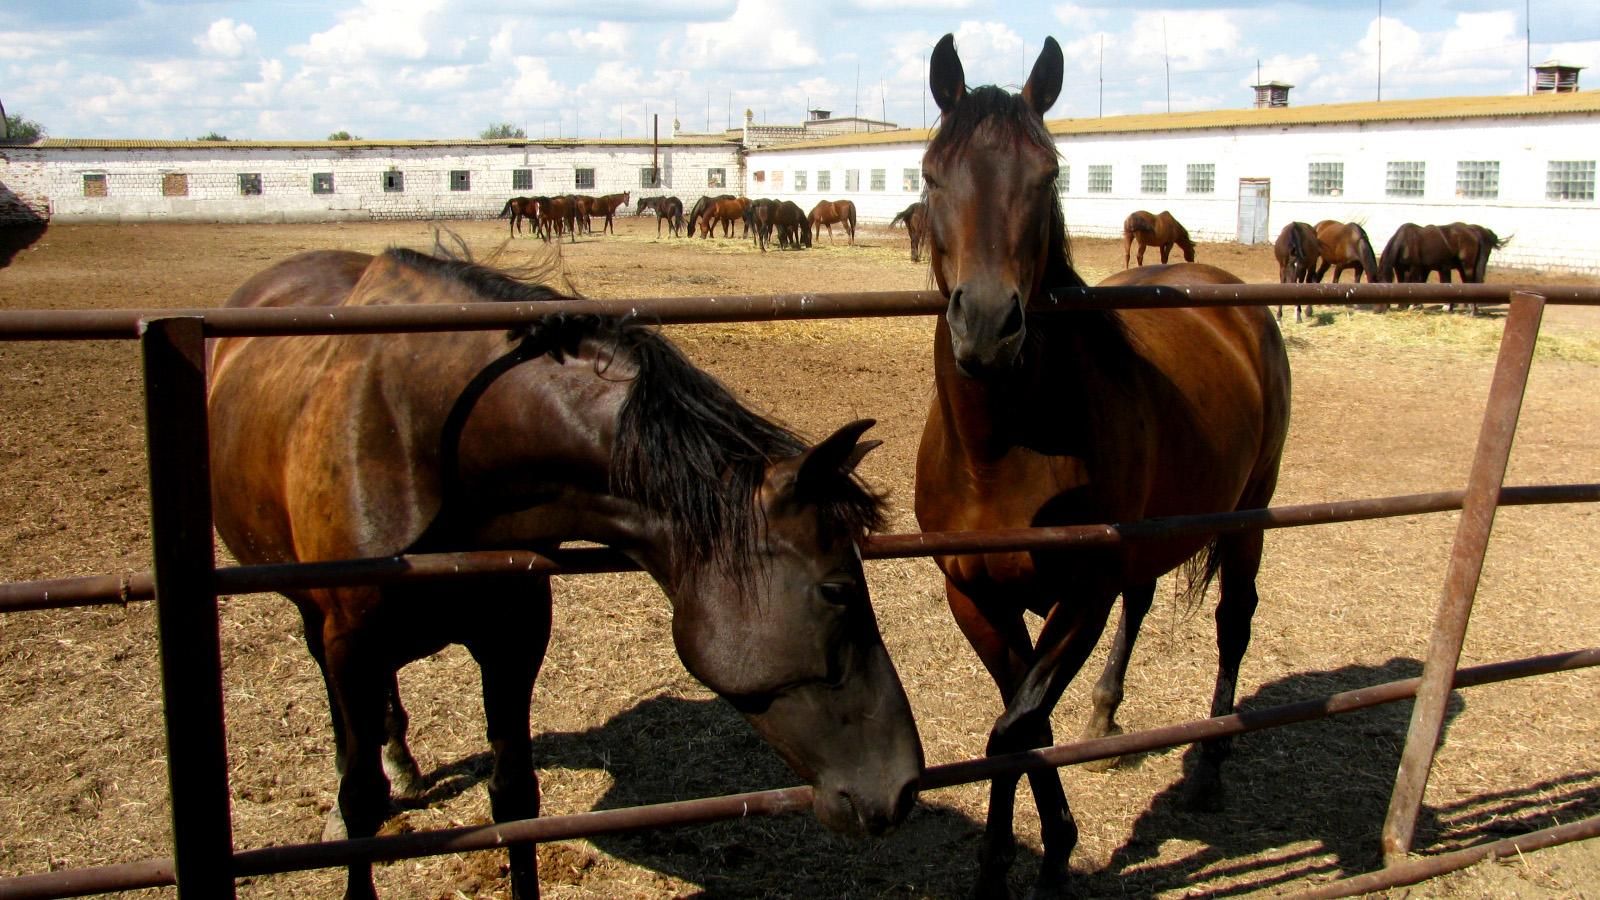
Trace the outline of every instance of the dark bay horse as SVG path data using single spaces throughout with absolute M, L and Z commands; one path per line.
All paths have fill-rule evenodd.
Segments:
M 1378 268 L 1373 246 L 1364 229 L 1358 222 L 1345 223 L 1332 220 L 1323 220 L 1315 226 L 1321 260 L 1313 281 L 1320 282 L 1331 266 L 1334 272 L 1333 282 L 1337 283 L 1345 269 L 1355 269 L 1353 279 L 1357 282 L 1361 281 L 1363 274 L 1369 283 L 1374 281 Z
M 212 468 L 218 532 L 241 563 L 277 563 L 499 548 L 552 552 L 564 541 L 589 540 L 619 548 L 655 578 L 673 607 L 673 640 L 688 671 L 732 703 L 800 776 L 816 786 L 815 812 L 824 824 L 843 831 L 878 833 L 903 819 L 912 805 L 923 756 L 907 700 L 878 633 L 857 548 L 859 539 L 882 520 L 882 502 L 852 474 L 874 442 L 858 440 L 871 421 L 854 422 L 814 447 L 747 408 L 652 329 L 631 318 L 572 315 L 546 318 L 516 331 L 217 339 L 211 361 Z M 530 695 L 552 630 L 549 578 L 494 576 L 463 583 L 308 589 L 290 593 L 304 620 L 307 645 L 326 680 L 340 783 L 326 836 L 371 836 L 385 820 L 389 793 L 414 794 L 425 784 L 407 746 L 395 671 L 452 643 L 464 643 L 480 666 L 493 769 L 488 788 L 496 822 L 537 816 L 539 803 L 529 731 Z M 253 276 L 232 295 L 228 307 L 361 306 L 569 300 L 544 287 L 468 261 L 396 249 L 377 256 L 342 251 L 304 252 Z M 539 893 L 533 845 L 510 847 L 513 896 L 526 899 Z M 373 898 L 369 866 L 350 867 L 346 898 Z
M 536 199 L 531 197 L 517 196 L 509 199 L 503 207 L 497 218 L 510 218 L 508 229 L 512 238 L 521 231 L 521 224 L 524 218 L 532 220 L 536 229 L 538 222 L 538 204 Z
M 688 228 L 684 237 L 693 237 L 696 230 L 701 220 L 706 207 L 717 201 L 737 199 L 733 194 L 724 194 L 722 195 L 703 195 L 694 204 L 687 216 Z
M 540 230 L 543 237 L 547 242 L 553 238 L 559 242 L 560 236 L 564 233 L 568 235 L 571 242 L 575 242 L 578 225 L 578 206 L 575 198 L 570 196 L 537 198 L 538 220 Z
M 1052 310 L 1051 291 L 1084 284 L 1072 265 L 1058 193 L 1059 153 L 1041 118 L 1059 96 L 1064 63 L 1059 44 L 1048 38 L 1020 96 L 991 85 L 968 90 L 952 35 L 943 37 L 930 58 L 930 87 L 941 117 L 923 159 L 932 272 L 949 305 L 935 326 L 935 391 L 918 454 L 914 508 L 924 531 L 1120 522 L 1266 506 L 1274 492 L 1289 416 L 1289 364 L 1275 320 L 1264 307 L 1127 310 Z M 1124 614 L 1105 670 L 1094 690 L 1088 736 L 1112 733 L 1129 654 L 1160 575 L 1189 562 L 1191 597 L 1220 571 L 1223 591 L 1216 615 L 1220 665 L 1211 710 L 1230 712 L 1254 609 L 1263 535 L 1258 531 L 1217 537 L 1174 538 L 1088 552 L 1067 550 L 939 556 L 953 616 L 998 687 L 1006 709 L 990 730 L 987 752 L 1002 754 L 1051 744 L 1050 713 L 1095 646 L 1120 591 Z M 1077 831 L 1057 772 L 1030 773 L 1044 846 L 1037 893 L 1063 893 Z M 976 893 L 1004 897 L 1007 869 L 1015 852 L 1012 825 L 1017 776 L 993 779 Z M 1123 271 L 1103 284 L 1238 283 L 1238 279 L 1210 265 L 1179 264 Z M 1219 767 L 1229 747 L 1219 740 L 1206 745 L 1190 782 L 1194 803 L 1214 806 L 1220 795 Z M 1034 641 L 1024 619 L 1029 611 L 1044 617 Z
M 684 211 L 682 201 L 675 196 L 656 196 L 639 198 L 636 215 L 643 215 L 647 209 L 657 216 L 657 238 L 660 237 L 662 221 L 666 222 L 670 236 L 677 237 L 684 223 Z
M 812 247 L 812 233 L 808 217 L 802 209 L 792 201 L 784 200 L 779 203 L 773 217 L 774 224 L 777 231 L 780 249 L 798 249 Z
M 904 221 L 910 243 L 910 257 L 913 262 L 919 262 L 927 227 L 926 204 L 917 200 L 891 218 L 890 228 Z
M 1137 264 L 1141 266 L 1147 246 L 1157 246 L 1160 251 L 1161 264 L 1167 264 L 1173 245 L 1179 246 L 1186 262 L 1195 262 L 1195 247 L 1183 225 L 1166 210 L 1156 215 L 1139 209 L 1124 219 L 1123 238 L 1125 254 L 1125 268 L 1129 267 L 1130 254 L 1133 243 L 1137 241 Z
M 742 221 L 749 201 L 744 198 L 712 200 L 702 209 L 699 216 L 699 228 L 702 238 L 711 238 L 717 224 L 722 224 L 724 237 L 731 237 L 733 222 Z
M 847 234 L 849 244 L 853 246 L 856 230 L 857 217 L 854 203 L 849 200 L 828 201 L 824 200 L 815 205 L 808 215 L 809 226 L 814 235 L 820 235 L 819 226 L 827 227 L 831 243 L 833 239 L 832 224 L 841 224 Z
M 1314 281 L 1320 254 L 1320 246 L 1316 231 L 1310 224 L 1296 221 L 1290 223 L 1283 228 L 1274 245 L 1274 253 L 1280 268 L 1280 284 L 1307 283 Z M 1295 306 L 1295 322 L 1301 322 L 1302 305 Z M 1277 318 L 1281 320 L 1284 308 L 1280 305 L 1277 311 Z M 1312 314 L 1311 306 L 1307 304 L 1304 308 L 1307 316 Z
M 631 191 L 618 194 L 603 195 L 590 201 L 590 215 L 603 217 L 602 234 L 608 231 L 614 235 L 614 217 L 618 209 L 628 204 Z
M 1483 283 L 1486 278 L 1489 257 L 1492 251 L 1504 247 L 1510 238 L 1501 239 L 1491 230 L 1484 226 L 1458 222 L 1440 227 L 1456 257 L 1458 271 L 1463 283 Z M 1478 314 L 1478 303 L 1469 303 L 1468 307 L 1472 315 Z M 1449 303 L 1448 308 L 1453 312 L 1455 304 Z
M 1405 223 L 1398 227 L 1386 245 L 1378 262 L 1378 281 L 1424 283 L 1431 273 L 1437 273 L 1440 283 L 1451 283 L 1451 271 L 1460 268 L 1460 261 L 1444 229 L 1434 225 L 1422 226 L 1412 223 Z

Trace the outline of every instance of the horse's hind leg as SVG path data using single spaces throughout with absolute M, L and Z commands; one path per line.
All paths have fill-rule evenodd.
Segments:
M 386 715 L 392 670 L 386 671 L 372 648 L 374 638 L 347 633 L 328 636 L 326 640 L 326 671 L 332 694 L 336 695 L 344 735 L 345 763 L 338 790 L 338 807 L 347 835 L 352 838 L 373 837 L 387 816 L 389 784 L 380 761 L 387 738 Z M 370 863 L 357 863 L 349 866 L 345 900 L 375 900 Z
M 1219 537 L 1217 547 L 1220 563 L 1221 597 L 1215 614 L 1219 664 L 1210 715 L 1215 718 L 1233 713 L 1240 666 L 1250 640 L 1252 619 L 1259 600 L 1256 584 L 1263 550 L 1263 532 L 1253 531 Z M 1222 737 L 1201 743 L 1198 765 L 1190 777 L 1187 801 L 1196 809 L 1217 810 L 1222 803 L 1221 765 L 1231 753 L 1231 737 Z
M 389 679 L 385 721 L 386 738 L 382 756 L 382 767 L 390 783 L 391 795 L 408 800 L 418 798 L 426 788 L 425 781 L 407 743 L 407 733 L 409 726 L 409 717 L 401 702 L 396 673 L 391 673 Z
M 1124 682 L 1131 655 L 1144 619 L 1153 602 L 1156 582 L 1150 581 L 1125 588 L 1119 623 L 1103 671 L 1092 692 L 1093 708 L 1081 738 L 1088 740 L 1119 734 L 1123 731 L 1115 722 L 1115 715 L 1124 697 Z M 1085 763 L 1082 767 L 1090 771 L 1107 771 L 1116 766 L 1120 759 L 1114 757 Z
M 488 786 L 492 816 L 496 823 L 535 818 L 539 812 L 539 788 L 533 765 L 529 722 L 532 690 L 548 644 L 551 628 L 551 593 L 548 579 L 539 579 L 531 597 L 526 597 L 528 581 L 523 580 L 498 591 L 507 602 L 497 607 L 492 625 L 466 644 L 480 666 L 488 736 L 493 756 L 493 770 Z M 508 846 L 513 900 L 530 900 L 539 896 L 536 845 L 529 842 Z M 508 621 L 499 610 L 515 608 Z

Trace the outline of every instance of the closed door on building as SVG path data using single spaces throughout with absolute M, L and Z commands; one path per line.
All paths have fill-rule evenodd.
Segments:
M 1268 222 L 1270 195 L 1270 179 L 1241 179 L 1239 185 L 1239 195 L 1237 240 L 1241 243 L 1249 244 L 1262 243 L 1268 240 Z

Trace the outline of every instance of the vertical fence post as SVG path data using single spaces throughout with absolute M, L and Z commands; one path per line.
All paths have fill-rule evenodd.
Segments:
M 1386 867 L 1404 862 L 1412 846 L 1416 821 L 1443 726 L 1444 713 L 1459 660 L 1518 421 L 1545 301 L 1541 295 L 1520 291 L 1513 293 L 1447 570 L 1445 586 L 1436 615 L 1405 745 L 1381 838 Z
M 179 898 L 233 898 L 232 841 L 217 602 L 212 586 L 215 565 L 210 482 L 203 320 L 197 317 L 170 317 L 141 322 L 152 519 L 153 567 L 165 715 L 175 871 Z

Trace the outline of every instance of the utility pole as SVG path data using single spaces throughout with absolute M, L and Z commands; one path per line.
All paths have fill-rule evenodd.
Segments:
M 1166 18 L 1164 16 L 1162 20 L 1163 28 L 1163 53 L 1166 83 L 1166 103 L 1167 113 L 1171 113 L 1170 76 L 1170 56 L 1168 50 Z
M 1378 0 L 1377 39 L 1377 95 L 1376 99 L 1381 102 L 1382 64 L 1382 35 L 1383 31 L 1382 22 L 1382 0 Z

